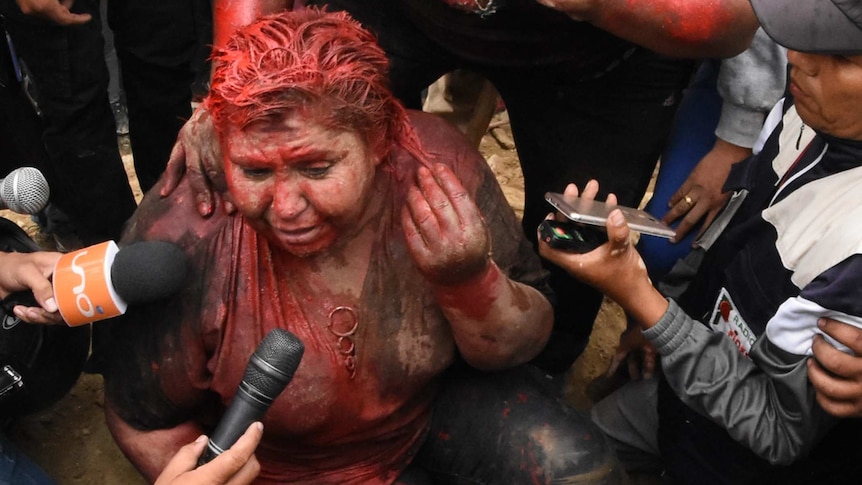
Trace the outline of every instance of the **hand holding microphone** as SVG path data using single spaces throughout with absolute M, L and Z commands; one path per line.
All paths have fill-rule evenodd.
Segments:
M 293 377 L 304 352 L 304 345 L 296 336 L 285 330 L 276 328 L 266 335 L 251 357 L 237 391 L 229 407 L 211 436 L 206 449 L 198 461 L 199 466 L 204 465 L 231 447 L 246 430 L 250 424 L 261 419 L 274 400 L 284 389 Z
M 7 324 L 15 324 L 15 318 L 29 323 L 52 324 L 62 323 L 53 294 L 53 289 L 50 279 L 57 261 L 63 254 L 55 252 L 38 251 L 33 253 L 13 252 L 0 252 L 0 294 L 6 296 L 18 292 L 28 291 L 26 301 L 15 301 L 11 296 L 9 300 L 10 306 L 3 302 L 8 314 L 2 320 Z
M 155 485 L 205 485 L 222 484 L 239 485 L 252 483 L 259 473 L 260 466 L 255 456 L 254 452 L 262 437 L 263 427 L 260 422 L 254 422 L 228 451 L 204 465 L 197 468 L 197 460 L 206 447 L 207 441 L 206 436 L 202 435 L 194 442 L 184 445 L 173 457 L 156 480 Z
M 112 241 L 102 243 L 62 255 L 57 261 L 53 271 L 53 299 L 63 319 L 70 326 L 76 326 L 122 315 L 129 305 L 159 300 L 177 292 L 184 284 L 188 267 L 186 255 L 174 244 L 158 241 L 148 241 L 133 243 L 121 249 Z M 36 307 L 32 291 L 11 294 L 1 304 L 10 313 L 15 306 Z

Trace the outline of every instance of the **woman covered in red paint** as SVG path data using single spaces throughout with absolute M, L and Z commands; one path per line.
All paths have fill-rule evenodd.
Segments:
M 551 307 L 545 296 L 545 274 L 484 160 L 455 130 L 433 116 L 406 112 L 386 88 L 387 60 L 371 35 L 344 14 L 328 14 L 312 9 L 264 18 L 240 30 L 215 56 L 217 67 L 206 105 L 216 131 L 222 163 L 210 176 L 233 212 L 218 210 L 208 219 L 199 218 L 187 179 L 167 198 L 145 197 L 125 239 L 161 239 L 183 246 L 195 267 L 193 281 L 173 302 L 134 309 L 121 320 L 100 327 L 108 425 L 123 451 L 147 478 L 153 479 L 180 445 L 211 429 L 232 399 L 249 358 L 265 334 L 276 327 L 289 330 L 304 342 L 305 352 L 294 378 L 263 418 L 265 433 L 257 452 L 262 483 L 440 483 L 467 479 L 480 483 L 543 483 L 574 478 L 611 481 L 617 473 L 601 435 L 558 399 L 557 387 L 534 369 L 520 365 L 539 353 L 551 330 Z

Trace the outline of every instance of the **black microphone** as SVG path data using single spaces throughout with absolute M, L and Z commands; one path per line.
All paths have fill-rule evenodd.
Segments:
M 0 209 L 7 209 L 20 214 L 35 214 L 41 210 L 47 205 L 50 193 L 48 184 L 44 176 L 38 169 L 31 167 L 22 167 L 12 171 L 4 178 L 0 180 Z
M 53 276 L 54 297 L 63 318 L 70 327 L 93 322 L 123 314 L 129 305 L 157 301 L 178 292 L 185 283 L 189 262 L 184 252 L 173 244 L 161 241 L 141 241 L 119 248 L 112 240 L 65 254 L 56 264 Z M 11 311 L 14 305 L 37 306 L 32 292 L 26 291 L 10 295 L 0 303 L 6 311 L 6 319 L 15 318 Z
M 209 440 L 207 447 L 198 462 L 198 466 L 206 464 L 232 446 L 252 423 L 261 419 L 277 396 L 281 393 L 293 377 L 304 352 L 304 345 L 294 334 L 278 328 L 268 332 L 251 357 L 237 391 L 229 406 Z

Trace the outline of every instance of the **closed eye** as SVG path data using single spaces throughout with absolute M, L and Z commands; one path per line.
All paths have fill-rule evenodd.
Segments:
M 308 178 L 317 179 L 324 178 L 336 163 L 332 162 L 327 162 L 318 162 L 306 164 L 300 168 L 301 173 Z
M 268 177 L 272 173 L 272 169 L 266 168 L 254 168 L 250 167 L 248 168 L 242 168 L 241 170 L 244 176 L 249 179 L 262 179 Z

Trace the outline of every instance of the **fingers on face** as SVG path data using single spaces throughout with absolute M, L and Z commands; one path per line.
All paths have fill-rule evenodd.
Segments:
M 419 188 L 411 187 L 407 195 L 407 203 L 405 207 L 407 217 L 405 221 L 405 230 L 410 230 L 418 235 L 422 240 L 425 245 L 431 243 L 435 234 L 439 235 L 441 230 L 439 223 L 431 204 L 426 195 Z
M 449 168 L 441 164 L 435 164 L 431 170 L 425 167 L 420 167 L 418 174 L 419 187 L 421 191 L 442 229 L 447 230 L 456 230 L 465 223 L 477 218 L 478 212 L 460 181 Z
M 440 234 L 460 234 L 483 225 L 481 215 L 476 205 L 455 174 L 447 167 L 441 164 L 435 164 L 433 171 L 424 167 L 420 168 L 418 174 L 418 190 L 411 190 L 408 194 L 408 205 L 417 227 L 425 236 L 425 240 L 439 239 Z

